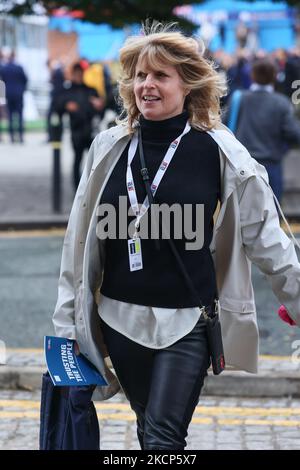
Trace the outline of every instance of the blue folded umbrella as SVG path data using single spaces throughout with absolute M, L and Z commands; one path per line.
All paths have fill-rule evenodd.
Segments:
M 100 450 L 99 444 L 100 436 L 98 419 L 95 407 L 91 399 L 95 386 L 55 387 L 47 371 L 42 378 L 41 406 L 40 413 L 40 450 Z

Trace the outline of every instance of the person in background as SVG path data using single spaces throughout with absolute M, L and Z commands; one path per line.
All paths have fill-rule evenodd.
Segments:
M 251 72 L 253 83 L 248 91 L 243 91 L 240 100 L 237 122 L 235 132 L 236 136 L 239 140 L 256 160 L 265 167 L 268 173 L 270 184 L 276 197 L 280 202 L 282 196 L 283 188 L 282 161 L 287 148 L 287 144 L 300 144 L 300 125 L 294 114 L 293 105 L 287 97 L 274 91 L 274 85 L 276 78 L 276 66 L 269 58 L 257 59 L 253 64 Z M 224 117 L 224 122 L 227 123 L 231 112 L 231 103 Z
M 5 85 L 2 79 L 2 68 L 4 67 L 5 63 L 5 58 L 3 53 L 1 49 L 0 50 L 0 143 L 2 140 L 2 119 L 4 115 L 4 111 L 6 102 L 5 95 Z
M 24 127 L 23 120 L 23 97 L 26 87 L 28 79 L 24 71 L 23 67 L 15 62 L 15 53 L 11 52 L 7 63 L 3 65 L 1 73 L 3 82 L 4 80 L 6 91 L 6 103 L 8 115 L 10 139 L 12 143 L 16 142 L 16 133 L 18 133 L 20 142 L 23 142 Z M 15 116 L 18 122 L 17 127 L 15 125 Z
M 93 139 L 92 120 L 96 113 L 101 113 L 104 105 L 104 99 L 100 97 L 95 89 L 84 84 L 83 79 L 83 69 L 79 63 L 75 63 L 72 67 L 71 74 L 71 85 L 60 93 L 57 98 L 54 106 L 60 115 L 66 113 L 70 116 L 71 139 L 74 152 L 73 173 L 73 181 L 74 189 L 76 190 L 80 180 L 81 172 L 80 168 L 82 159 L 85 149 L 89 148 Z
M 229 90 L 229 96 L 236 90 L 244 90 L 249 88 L 251 84 L 251 69 L 249 57 L 248 52 L 244 49 L 238 49 L 236 55 L 235 61 L 233 65 L 231 65 L 227 71 L 227 75 Z
M 242 21 L 239 21 L 237 25 L 236 24 L 235 35 L 238 46 L 239 47 L 243 50 L 246 46 L 247 41 L 248 37 L 249 29 L 246 24 Z
M 288 51 L 287 56 L 285 67 L 285 79 L 284 83 L 285 91 L 285 95 L 291 99 L 291 97 L 294 91 L 293 84 L 296 80 L 299 80 L 300 74 L 300 49 L 294 48 Z
M 103 128 L 109 120 L 110 116 L 116 117 L 116 104 L 114 92 L 109 68 L 107 64 L 99 63 L 94 62 L 90 64 L 88 68 L 85 69 L 84 74 L 84 82 L 86 85 L 96 89 L 98 93 L 98 95 L 104 99 L 104 106 L 102 110 L 101 115 L 99 115 L 99 130 Z
M 107 92 L 106 93 L 107 85 L 107 73 L 105 73 L 106 68 L 103 64 L 94 62 L 96 63 L 90 63 L 88 67 L 84 71 L 83 80 L 86 85 L 92 88 L 96 89 L 99 96 L 106 100 Z
M 63 65 L 59 61 L 53 60 L 48 60 L 47 63 L 49 69 L 51 90 L 50 91 L 50 104 L 49 109 L 47 115 L 47 123 L 48 141 L 50 141 L 52 137 L 51 134 L 51 119 L 55 110 L 55 104 L 57 99 L 64 89 L 64 84 L 65 80 L 64 71 Z M 60 127 L 63 124 L 60 122 Z M 58 117 L 61 119 L 61 116 Z

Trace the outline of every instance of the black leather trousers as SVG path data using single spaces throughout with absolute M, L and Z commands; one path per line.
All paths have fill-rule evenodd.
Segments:
M 137 433 L 141 449 L 184 449 L 186 445 L 187 430 L 199 398 L 202 386 L 210 364 L 205 323 L 201 317 L 192 331 L 172 345 L 163 349 L 151 349 L 137 344 L 110 327 L 102 321 L 102 328 L 105 341 L 118 379 L 137 417 Z

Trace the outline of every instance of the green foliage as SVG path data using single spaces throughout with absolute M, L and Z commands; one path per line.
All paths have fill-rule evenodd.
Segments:
M 295 7 L 300 8 L 300 0 L 285 0 L 288 5 L 291 6 Z M 274 3 L 282 1 L 283 0 L 273 0 L 274 2 Z
M 147 18 L 149 18 L 165 22 L 175 21 L 179 23 L 180 27 L 187 32 L 193 32 L 197 26 L 189 21 L 174 15 L 173 11 L 175 7 L 191 3 L 191 0 L 67 0 L 40 0 L 38 3 L 44 7 L 49 15 L 54 9 L 64 7 L 69 11 L 74 11 L 78 10 L 84 13 L 83 21 L 84 20 L 99 24 L 102 23 L 107 23 L 114 27 L 122 27 L 129 24 L 135 23 L 139 23 Z M 4 7 L 6 12 L 17 16 L 24 14 L 34 13 L 37 2 L 34 0 L 25 0 L 22 4 L 15 2 L 5 2 L 11 6 Z

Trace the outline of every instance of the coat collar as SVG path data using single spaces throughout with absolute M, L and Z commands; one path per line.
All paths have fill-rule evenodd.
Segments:
M 128 130 L 127 126 L 123 125 L 119 125 L 108 129 L 102 132 L 97 136 L 98 140 L 97 145 L 95 156 L 93 164 L 93 169 L 95 169 L 99 164 L 107 155 L 115 145 L 123 139 L 125 143 L 129 141 L 132 134 Z
M 237 186 L 253 176 L 260 176 L 268 185 L 268 177 L 265 168 L 252 158 L 248 151 L 234 135 L 225 125 L 222 124 L 218 127 L 208 132 L 218 145 L 221 152 L 221 154 L 228 164 L 224 165 L 224 176 L 222 179 L 224 183 L 224 187 L 222 189 L 222 201 L 228 198 L 232 192 Z
M 230 130 L 224 124 L 219 124 L 217 127 L 207 132 L 215 141 L 218 145 L 224 160 L 227 160 L 228 165 L 223 164 L 222 179 L 224 183 L 222 190 L 222 202 L 224 202 L 238 185 L 252 176 L 259 174 L 268 183 L 268 179 L 265 170 L 252 158 L 246 148 L 238 141 Z M 99 143 L 93 166 L 95 169 L 117 143 L 122 143 L 123 150 L 129 141 L 132 134 L 129 131 L 127 126 L 123 125 L 119 125 L 102 132 L 99 136 Z

